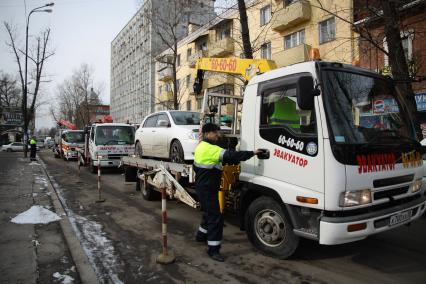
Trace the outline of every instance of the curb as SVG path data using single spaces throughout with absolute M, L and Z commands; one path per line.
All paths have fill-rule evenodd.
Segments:
M 85 252 L 80 242 L 76 236 L 66 213 L 57 195 L 57 193 L 53 185 L 43 162 L 41 165 L 47 178 L 48 182 L 48 187 L 56 213 L 62 217 L 59 222 L 72 257 L 76 266 L 77 271 L 80 277 L 81 282 L 85 284 L 91 284 L 100 283 L 92 266 L 89 261 Z

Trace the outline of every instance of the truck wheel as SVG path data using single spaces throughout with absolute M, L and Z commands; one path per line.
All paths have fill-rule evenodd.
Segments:
M 148 201 L 160 200 L 160 193 L 156 191 L 155 190 L 151 185 L 147 183 L 147 185 L 145 188 L 145 183 L 143 180 L 139 179 L 138 179 L 136 187 L 136 190 L 140 189 L 143 198 Z
M 94 166 L 94 162 L 91 160 L 90 159 L 89 169 L 91 173 L 96 174 L 97 172 L 97 168 L 98 167 Z
M 142 158 L 142 147 L 140 142 L 137 142 L 135 148 L 135 153 L 136 157 Z
M 171 162 L 179 163 L 183 163 L 184 161 L 184 155 L 183 150 L 181 144 L 178 140 L 174 140 L 171 145 L 169 157 Z
M 299 237 L 294 234 L 293 227 L 286 216 L 280 204 L 270 197 L 263 196 L 253 201 L 247 210 L 245 216 L 246 232 L 249 239 L 255 247 L 267 255 L 281 259 L 285 259 L 291 256 L 298 246 L 299 241 Z

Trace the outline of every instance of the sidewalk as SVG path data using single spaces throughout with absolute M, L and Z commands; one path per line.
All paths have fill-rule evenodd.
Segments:
M 81 283 L 58 221 L 47 224 L 12 224 L 11 219 L 35 205 L 39 205 L 54 212 L 54 209 L 48 188 L 48 180 L 41 165 L 37 162 L 30 163 L 28 159 L 23 159 L 23 153 L 12 153 L 0 152 L 0 250 L 1 254 L 0 261 L 0 283 Z

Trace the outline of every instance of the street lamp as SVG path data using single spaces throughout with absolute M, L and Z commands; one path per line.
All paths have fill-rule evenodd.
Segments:
M 24 128 L 24 156 L 26 159 L 28 150 L 27 144 L 28 140 L 28 131 L 27 110 L 27 99 L 28 89 L 27 76 L 28 70 L 27 72 L 28 58 L 28 36 L 29 22 L 31 14 L 35 12 L 44 12 L 51 13 L 53 9 L 47 9 L 41 10 L 42 8 L 55 6 L 53 2 L 51 2 L 39 7 L 32 9 L 28 15 L 26 23 L 26 37 L 25 58 L 25 77 L 23 99 L 23 106 Z

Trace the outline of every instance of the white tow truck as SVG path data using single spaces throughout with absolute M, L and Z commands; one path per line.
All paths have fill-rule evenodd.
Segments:
M 426 201 L 425 191 L 422 187 L 422 148 L 416 138 L 411 116 L 407 111 L 405 98 L 398 93 L 391 79 L 354 66 L 331 62 L 311 61 L 292 65 L 274 70 L 265 70 L 258 60 L 221 58 L 199 60 L 196 84 L 201 84 L 203 70 L 247 74 L 248 69 L 263 73 L 252 77 L 246 86 L 243 97 L 204 92 L 202 116 L 220 117 L 221 103 L 234 104 L 232 133 L 226 136 L 238 139 L 240 150 L 264 149 L 270 152 L 259 158 L 255 157 L 238 165 L 225 165 L 219 199 L 222 208 L 238 214 L 241 226 L 254 246 L 266 254 L 282 259 L 291 256 L 297 248 L 300 237 L 315 240 L 324 245 L 341 244 L 361 240 L 373 234 L 383 232 L 411 222 L 425 213 Z M 168 191 L 170 196 L 182 196 L 186 204 L 197 207 L 197 203 L 188 192 L 192 192 L 194 177 L 190 166 L 134 157 L 122 157 L 127 181 L 137 181 L 137 189 L 141 189 L 144 198 L 149 200 L 155 197 L 159 186 L 164 186 L 165 172 L 171 173 L 168 178 Z M 200 91 L 200 85 L 193 88 Z
M 98 164 L 102 167 L 118 167 L 120 164 L 120 159 L 125 156 L 135 153 L 134 140 L 135 129 L 132 125 L 121 123 L 95 123 L 85 128 L 85 147 L 77 149 L 79 153 L 79 163 L 82 165 L 88 165 L 91 172 L 96 174 Z

